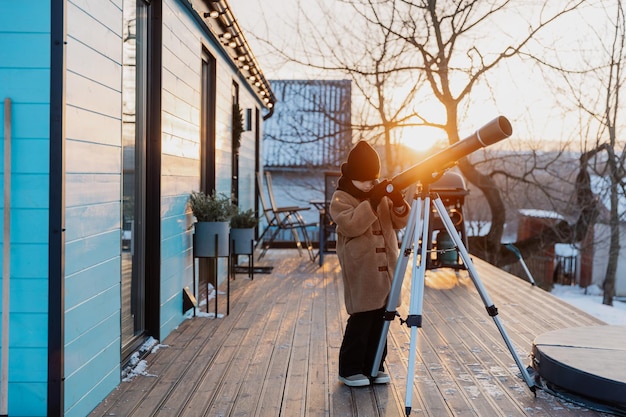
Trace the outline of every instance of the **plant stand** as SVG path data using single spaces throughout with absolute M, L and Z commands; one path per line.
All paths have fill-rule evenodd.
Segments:
M 231 269 L 234 279 L 237 272 L 241 270 L 242 267 L 238 267 L 238 256 L 240 255 L 248 257 L 248 263 L 247 270 L 248 276 L 252 281 L 254 278 L 254 242 L 252 239 L 250 242 L 250 251 L 245 253 L 237 253 L 235 250 L 235 241 L 231 240 Z
M 196 255 L 194 248 L 193 258 L 193 288 L 194 286 L 193 293 L 197 299 L 196 286 L 199 285 L 199 278 L 196 284 L 195 258 L 207 258 L 216 259 L 216 262 L 213 263 L 213 276 L 215 279 L 215 299 L 214 304 L 215 318 L 218 318 L 218 296 L 219 292 L 218 279 L 218 268 L 217 259 L 227 257 L 229 258 L 227 265 L 227 290 L 226 294 L 227 300 L 226 315 L 229 315 L 230 305 L 230 290 L 231 264 L 230 253 L 227 255 L 220 255 L 218 234 L 215 234 L 215 256 Z M 209 313 L 209 300 L 208 285 L 205 292 L 207 302 L 206 305 L 206 312 Z M 194 232 L 194 247 L 195 249 L 195 241 L 196 237 Z M 194 317 L 195 315 L 195 308 L 194 310 Z
M 242 270 L 241 268 L 237 268 L 238 258 L 239 255 L 243 255 L 248 256 L 248 263 L 247 272 L 252 281 L 254 278 L 254 228 L 247 228 L 243 229 L 239 228 L 232 229 L 231 227 L 230 234 L 230 245 L 231 263 L 232 261 L 231 269 L 234 277 L 237 272 Z

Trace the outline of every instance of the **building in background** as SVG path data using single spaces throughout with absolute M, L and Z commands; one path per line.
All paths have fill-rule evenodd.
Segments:
M 265 125 L 263 138 L 264 144 L 264 162 L 267 169 L 275 170 L 286 169 L 314 170 L 333 169 L 341 164 L 352 146 L 351 105 L 351 80 L 271 80 L 270 83 L 277 99 L 274 115 Z
M 352 147 L 351 100 L 351 80 L 269 80 L 277 100 L 272 118 L 268 119 L 264 125 L 263 142 L 263 153 L 264 169 L 272 174 L 275 193 L 280 205 L 309 206 L 311 200 L 320 200 L 324 198 L 324 171 L 337 171 Z M 318 222 L 318 212 L 313 208 L 304 214 L 307 223 Z M 290 233 L 284 233 L 284 240 L 290 240 Z M 313 237 L 317 231 L 312 230 Z

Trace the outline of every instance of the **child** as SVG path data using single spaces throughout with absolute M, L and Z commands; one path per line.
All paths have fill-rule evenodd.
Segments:
M 369 380 L 384 322 L 383 316 L 390 291 L 399 250 L 395 230 L 406 227 L 410 208 L 398 189 L 387 196 L 385 190 L 385 182 L 378 183 L 380 172 L 380 160 L 376 151 L 367 142 L 361 141 L 350 151 L 347 161 L 341 165 L 341 175 L 330 205 L 330 214 L 337 226 L 337 253 L 342 271 L 346 309 L 349 315 L 339 355 L 339 380 L 349 386 L 365 386 L 371 383 L 382 384 L 390 382 L 389 375 L 384 372 L 383 364 L 386 354 L 386 345 L 377 376 Z

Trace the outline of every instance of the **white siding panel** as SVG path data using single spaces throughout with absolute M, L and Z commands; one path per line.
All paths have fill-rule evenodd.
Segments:
M 99 52 L 86 45 L 79 42 L 74 42 L 67 50 L 67 67 L 68 71 L 80 74 L 84 77 L 103 85 L 115 91 L 119 91 L 121 83 L 121 66 L 119 62 L 103 55 Z
M 91 47 L 95 50 L 117 62 L 122 62 L 122 49 L 121 45 L 122 39 L 122 11 L 118 10 L 119 15 L 117 18 L 118 23 L 116 30 L 108 27 L 97 19 L 98 13 L 88 14 L 69 2 L 67 10 L 67 44 L 68 52 L 76 42 L 80 42 Z M 107 1 L 88 1 L 94 7 L 107 7 L 111 4 Z
M 68 140 L 66 148 L 66 157 L 67 155 L 66 170 L 69 176 L 72 173 L 88 173 L 115 174 L 121 172 L 121 157 L 120 148 L 101 144 L 77 141 Z
M 93 392 L 112 390 L 119 381 L 119 368 L 121 360 L 119 349 L 120 322 L 119 317 L 119 266 L 121 228 L 120 209 L 121 152 L 122 12 L 118 1 L 69 0 L 67 10 L 66 134 L 66 249 L 65 272 L 68 277 L 81 277 L 81 279 L 66 279 L 67 304 L 66 350 L 73 360 L 66 360 L 66 379 L 65 386 L 67 415 L 87 415 L 101 399 Z M 107 275 L 112 274 L 106 292 L 94 297 L 92 289 L 98 287 L 99 274 L 89 273 L 100 265 L 107 265 Z M 96 331 L 95 322 L 104 327 Z M 103 303 L 108 306 L 108 311 L 102 308 Z
M 105 115 L 114 118 L 121 116 L 121 95 L 119 90 L 115 90 L 93 81 L 79 74 L 68 72 L 66 78 L 67 92 L 66 96 L 67 104 L 71 105 Z
M 121 178 L 119 173 L 107 175 L 103 174 L 84 174 L 80 175 L 76 174 L 70 175 L 66 177 L 66 207 L 71 207 L 83 204 L 90 204 L 114 202 L 120 200 L 121 190 Z
M 69 0 L 68 5 L 73 6 L 81 12 L 90 17 L 95 21 L 111 30 L 114 33 L 121 33 L 121 22 L 120 17 L 122 6 L 122 0 L 115 1 L 107 0 L 102 0 L 98 2 L 94 2 L 93 0 Z M 73 8 L 68 6 L 68 10 Z
M 190 139 L 195 141 L 199 141 L 199 132 L 200 128 L 199 123 L 199 108 L 195 105 L 198 103 L 189 103 L 177 95 L 177 90 L 166 90 L 164 89 L 162 94 L 163 100 L 163 106 L 173 117 L 183 121 L 187 124 L 194 127 L 191 129 L 186 129 L 180 132 L 170 132 L 173 134 Z
M 66 111 L 66 138 L 71 139 L 85 141 L 91 141 L 105 145 L 117 146 L 121 146 L 121 120 L 119 116 L 115 117 L 108 116 L 72 106 L 67 106 Z
M 193 157 L 199 155 L 199 150 L 200 146 L 199 143 L 187 140 L 182 136 L 177 136 L 167 133 L 163 133 L 163 140 L 162 151 L 163 155 L 167 155 L 176 156 L 184 158 L 189 158 L 193 159 Z M 164 115 L 164 120 L 167 119 L 168 123 L 173 124 L 178 123 L 186 127 L 190 127 L 185 122 L 175 118 L 171 115 Z M 162 171 L 163 175 L 174 172 L 177 168 L 168 166 L 164 166 Z M 198 161 L 197 157 L 194 161 Z M 199 175 L 199 171 L 195 174 Z
M 163 85 L 168 87 L 168 91 L 174 92 L 176 97 L 182 101 L 192 106 L 197 106 L 200 101 L 200 93 L 199 86 L 194 84 L 190 84 L 189 80 L 181 79 L 167 69 L 163 71 Z M 196 107 L 196 112 L 190 116 L 194 117 L 199 117 L 199 111 Z M 200 75 L 194 76 L 194 80 L 199 79 Z M 199 119 L 195 121 L 199 124 Z
M 69 49 L 77 42 L 82 43 L 101 53 L 103 55 L 117 62 L 121 62 L 122 53 L 121 42 L 122 21 L 121 16 L 121 10 L 108 1 L 101 1 L 86 0 L 78 2 L 68 3 L 67 14 L 67 23 L 68 43 L 67 48 Z

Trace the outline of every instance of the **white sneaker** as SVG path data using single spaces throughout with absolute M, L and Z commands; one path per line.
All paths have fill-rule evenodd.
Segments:
M 380 371 L 379 371 L 376 376 L 377 377 L 374 377 L 372 382 L 375 384 L 386 384 L 390 382 L 390 377 L 387 373 Z
M 370 385 L 370 381 L 368 377 L 362 374 L 358 374 L 347 377 L 345 377 L 339 376 L 339 381 L 342 382 L 346 385 L 352 387 L 357 387 Z

